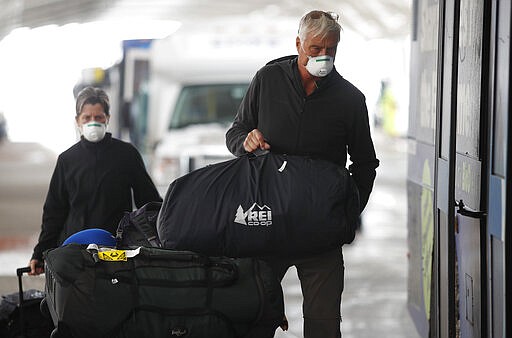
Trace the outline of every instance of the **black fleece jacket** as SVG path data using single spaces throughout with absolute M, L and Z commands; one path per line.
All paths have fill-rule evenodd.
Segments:
M 239 156 L 245 153 L 243 143 L 248 133 L 256 128 L 260 130 L 271 147 L 272 152 L 307 156 L 331 161 L 346 167 L 348 151 L 352 164 L 348 167 L 360 192 L 360 212 L 364 209 L 372 189 L 376 173 L 375 169 L 379 164 L 371 137 L 366 104 L 364 95 L 333 68 L 330 74 L 317 82 L 317 87 L 313 93 L 308 96 L 303 88 L 297 62 L 297 56 L 288 56 L 270 62 L 256 73 L 240 106 L 232 126 L 226 134 L 226 143 L 228 148 L 234 155 Z
M 42 225 L 38 243 L 35 247 L 32 258 L 41 260 L 43 251 L 58 246 L 69 236 L 81 230 L 89 228 L 102 228 L 114 234 L 118 224 L 125 211 L 132 211 L 132 189 L 134 202 L 138 208 L 151 201 L 161 201 L 159 194 L 147 172 L 139 152 L 130 144 L 111 137 L 111 133 L 107 133 L 102 141 L 95 143 L 89 142 L 83 138 L 70 148 L 59 155 L 51 180 L 43 210 Z

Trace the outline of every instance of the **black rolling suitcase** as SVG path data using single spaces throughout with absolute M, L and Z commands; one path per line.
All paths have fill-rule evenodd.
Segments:
M 97 250 L 74 244 L 65 246 L 45 252 L 46 299 L 56 330 L 53 337 L 138 337 L 228 338 L 235 337 L 265 338 L 273 336 L 284 315 L 283 295 L 280 284 L 264 261 L 250 258 L 236 259 L 221 257 L 209 257 L 186 251 L 175 251 L 166 249 L 143 247 L 131 251 Z
M 0 337 L 5 338 L 17 338 L 28 337 L 40 338 L 49 337 L 53 329 L 53 325 L 48 316 L 44 316 L 41 310 L 45 313 L 44 303 L 41 307 L 41 302 L 44 298 L 44 291 L 32 289 L 23 291 L 22 276 L 30 271 L 30 267 L 23 267 L 16 270 L 19 288 L 18 292 L 2 296 L 0 304 Z

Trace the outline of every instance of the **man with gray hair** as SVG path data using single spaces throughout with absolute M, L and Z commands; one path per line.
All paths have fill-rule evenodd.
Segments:
M 237 156 L 263 149 L 278 153 L 307 156 L 331 161 L 345 167 L 348 154 L 352 163 L 348 168 L 359 190 L 360 205 L 359 212 L 365 207 L 372 189 L 379 161 L 376 156 L 370 132 L 368 114 L 364 95 L 336 71 L 334 64 L 341 28 L 338 22 L 338 16 L 334 13 L 315 10 L 304 15 L 300 21 L 296 45 L 298 55 L 284 57 L 270 62 L 256 73 L 240 106 L 232 126 L 226 134 L 226 143 L 230 151 Z M 273 257 L 268 260 L 281 280 L 290 266 L 296 267 L 303 294 L 304 338 L 341 338 L 340 322 L 341 318 L 341 297 L 344 285 L 344 265 L 341 247 L 335 250 L 301 257 Z

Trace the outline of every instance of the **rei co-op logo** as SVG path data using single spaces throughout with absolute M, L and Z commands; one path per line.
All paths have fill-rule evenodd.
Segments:
M 272 225 L 272 213 L 270 208 L 266 205 L 260 206 L 256 203 L 255 203 L 245 212 L 240 204 L 238 207 L 234 221 L 235 222 L 243 225 L 252 226 L 268 226 Z

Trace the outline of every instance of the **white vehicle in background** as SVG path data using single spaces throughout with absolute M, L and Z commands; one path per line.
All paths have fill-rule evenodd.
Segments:
M 148 141 L 155 146 L 151 164 L 151 175 L 162 196 L 171 182 L 175 179 L 195 169 L 214 163 L 234 158 L 225 146 L 225 134 L 232 122 L 240 103 L 255 72 L 269 61 L 284 55 L 294 54 L 294 40 L 296 33 L 296 22 L 280 19 L 275 23 L 252 18 L 230 19 L 191 26 L 184 25 L 175 33 L 165 39 L 154 41 L 150 53 L 149 114 L 149 126 Z

